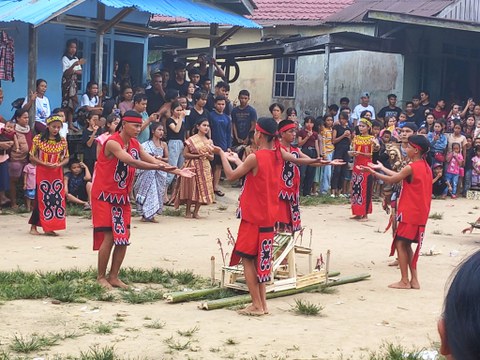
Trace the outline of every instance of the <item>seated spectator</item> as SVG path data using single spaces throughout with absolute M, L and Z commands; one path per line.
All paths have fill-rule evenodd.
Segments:
M 32 106 L 35 102 L 35 129 L 36 133 L 42 132 L 46 127 L 46 119 L 51 115 L 51 110 L 49 100 L 45 95 L 47 88 L 47 84 L 46 80 L 42 79 L 38 79 L 36 82 L 36 91 L 31 93 L 29 97 L 26 97 L 22 105 L 22 109 L 29 111 Z
M 95 81 L 90 81 L 87 85 L 87 89 L 86 93 L 82 96 L 80 106 L 85 108 L 88 111 L 102 111 L 103 109 L 100 103 L 100 100 L 98 94 L 98 85 Z
M 92 185 L 91 180 L 91 175 L 88 168 L 84 163 L 75 159 L 70 162 L 70 172 L 66 173 L 64 177 L 64 185 L 66 190 L 66 201 L 83 206 L 85 210 L 90 210 L 91 190 Z

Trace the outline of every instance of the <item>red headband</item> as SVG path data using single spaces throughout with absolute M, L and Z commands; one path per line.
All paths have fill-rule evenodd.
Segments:
M 269 133 L 269 132 L 260 127 L 258 123 L 257 122 L 255 129 L 261 133 L 271 136 L 275 137 L 277 135 L 275 134 Z
M 141 117 L 130 116 L 126 116 L 125 118 L 124 116 L 122 120 L 127 122 L 134 123 L 142 124 L 142 122 L 143 122 Z
M 416 149 L 420 151 L 421 154 L 423 150 L 421 146 L 417 144 L 415 144 L 409 141 L 409 144 Z
M 289 130 L 297 127 L 298 126 L 294 123 L 290 123 L 292 124 L 288 124 L 279 129 L 279 132 L 285 132 Z

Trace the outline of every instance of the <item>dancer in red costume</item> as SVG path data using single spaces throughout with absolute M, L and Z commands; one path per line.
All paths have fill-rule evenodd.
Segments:
M 306 155 L 297 147 L 292 144 L 295 139 L 297 130 L 297 124 L 291 120 L 283 120 L 278 125 L 278 131 L 280 136 L 280 140 L 279 144 L 284 162 L 282 166 L 279 195 L 279 208 L 278 221 L 280 230 L 286 230 L 290 232 L 300 231 L 301 227 L 301 220 L 299 207 L 300 193 L 300 174 L 299 165 L 321 166 L 332 165 L 341 165 L 345 164 L 342 159 L 337 159 L 330 161 L 324 161 L 319 158 L 313 159 Z
M 133 182 L 136 168 L 146 170 L 162 170 L 186 177 L 195 176 L 189 169 L 179 169 L 153 157 L 143 150 L 136 138 L 140 132 L 142 125 L 142 118 L 136 111 L 127 111 L 122 119 L 121 130 L 110 136 L 103 145 L 96 162 L 92 188 L 92 218 L 94 229 L 94 250 L 98 250 L 98 268 L 97 281 L 106 288 L 118 287 L 127 288 L 127 285 L 118 278 L 120 268 L 126 253 L 126 246 L 129 245 L 131 212 L 129 195 Z M 106 275 L 106 269 L 114 246 L 110 272 L 108 279 Z
M 406 149 L 407 155 L 411 162 L 398 173 L 386 168 L 381 164 L 369 164 L 365 166 L 359 166 L 359 170 L 371 173 L 374 176 L 388 183 L 396 183 L 402 180 L 402 187 L 398 204 L 397 218 L 398 225 L 392 245 L 390 256 L 394 255 L 396 248 L 401 274 L 401 280 L 388 286 L 397 289 L 419 289 L 420 285 L 418 280 L 417 263 L 424 236 L 427 221 L 430 209 L 432 189 L 432 172 L 424 157 L 429 152 L 429 142 L 423 135 L 413 135 L 408 140 L 408 144 Z M 415 254 L 411 247 L 412 243 L 417 243 Z M 385 172 L 382 174 L 376 171 Z M 411 274 L 409 279 L 409 269 Z
M 246 282 L 253 303 L 239 312 L 240 314 L 258 316 L 268 313 L 266 301 L 266 290 L 265 283 L 270 280 L 270 276 L 272 261 L 274 226 L 277 219 L 278 210 L 279 176 L 283 162 L 280 151 L 274 149 L 274 141 L 277 129 L 277 123 L 272 118 L 260 118 L 256 125 L 254 140 L 258 146 L 258 150 L 254 154 L 250 154 L 243 163 L 235 153 L 222 151 L 219 147 L 215 147 L 215 153 L 220 155 L 225 174 L 229 181 L 233 181 L 245 176 L 245 183 L 240 197 L 239 214 L 241 221 L 238 233 L 238 237 L 231 258 L 230 265 L 236 265 L 242 260 Z M 237 167 L 233 170 L 229 162 L 234 163 Z

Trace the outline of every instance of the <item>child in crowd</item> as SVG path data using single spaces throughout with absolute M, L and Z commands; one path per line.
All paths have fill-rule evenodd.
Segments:
M 24 166 L 23 172 L 23 185 L 26 209 L 29 213 L 32 209 L 33 201 L 35 199 L 36 187 L 36 167 L 33 163 L 29 163 Z
M 326 115 L 323 120 L 323 126 L 320 133 L 322 141 L 321 146 L 321 156 L 323 160 L 330 161 L 333 159 L 334 148 L 333 139 L 333 128 L 334 120 L 332 115 Z M 321 168 L 323 170 L 321 178 L 320 187 L 321 194 L 325 195 L 330 189 L 331 180 L 332 174 L 332 165 L 328 165 Z
M 342 159 L 347 164 L 340 166 L 334 167 L 331 183 L 331 196 L 336 197 L 348 194 L 345 190 L 344 182 L 348 169 L 348 163 L 350 159 L 348 153 L 351 141 L 351 131 L 348 126 L 349 118 L 349 114 L 343 110 L 339 115 L 339 124 L 337 124 L 333 127 L 332 140 L 334 147 L 333 159 Z
M 466 119 L 464 124 L 463 125 L 463 132 L 465 136 L 468 136 L 473 137 L 475 132 L 476 127 L 475 126 L 475 116 L 473 115 L 469 115 Z
M 123 90 L 122 95 L 122 102 L 119 103 L 118 108 L 120 111 L 122 116 L 124 115 L 126 111 L 134 109 L 133 108 L 133 90 L 131 87 L 127 87 Z
M 473 140 L 471 136 L 470 135 L 466 135 L 467 142 L 466 147 L 466 155 L 464 167 L 464 175 L 463 190 L 462 194 L 465 198 L 466 197 L 467 191 L 470 190 L 471 186 L 472 176 L 472 159 L 475 155 L 475 150 L 473 146 Z
M 476 126 L 474 132 L 473 138 L 475 139 L 479 137 L 480 133 L 480 121 L 477 121 Z
M 100 134 L 101 130 L 97 123 L 99 120 L 100 113 L 95 111 L 90 111 L 87 116 L 87 120 L 88 126 L 83 130 L 82 141 L 83 147 L 84 145 L 83 160 L 92 175 L 94 170 L 94 165 L 97 158 L 97 149 L 96 151 L 97 144 L 96 139 Z
M 98 143 L 97 144 L 96 148 L 97 154 L 96 153 L 97 158 L 102 146 L 109 136 L 110 136 L 115 133 L 116 130 L 119 125 L 120 121 L 120 116 L 114 113 L 107 116 L 104 128 L 104 130 L 101 135 L 94 140 Z
M 62 127 L 59 133 L 61 137 L 62 137 L 66 139 L 68 134 L 68 130 L 69 130 L 68 124 L 65 113 L 65 110 L 61 108 L 55 108 L 52 112 L 53 115 L 56 115 L 63 119 L 63 122 Z
M 471 188 L 478 189 L 480 189 L 480 145 L 475 146 L 475 155 L 472 159 L 472 167 L 471 184 Z
M 406 114 L 403 112 L 399 114 L 398 123 L 397 125 L 399 129 L 403 128 L 404 125 L 408 122 Z
M 460 169 L 463 165 L 464 159 L 461 153 L 461 146 L 457 143 L 452 143 L 452 151 L 448 152 L 446 159 L 447 163 L 446 174 L 446 181 L 452 199 L 457 199 L 457 189 L 460 173 Z
M 298 145 L 300 146 L 303 153 L 311 158 L 317 158 L 319 152 L 318 133 L 313 130 L 315 118 L 311 116 L 307 116 L 304 121 L 304 128 L 298 132 Z M 310 196 L 313 184 L 316 167 L 311 166 L 307 165 L 302 167 L 302 176 L 304 173 L 302 188 L 302 196 Z
M 399 141 L 400 136 L 398 131 L 397 130 L 397 120 L 395 116 L 392 116 L 388 118 L 386 128 L 382 129 L 380 132 L 380 136 L 382 136 L 384 132 L 388 130 L 390 132 L 390 136 L 394 138 L 397 141 Z
M 83 205 L 84 210 L 90 210 L 91 190 L 92 185 L 91 180 L 91 175 L 88 168 L 84 163 L 75 159 L 70 162 L 70 171 L 64 177 L 64 184 L 66 191 L 66 200 L 75 204 Z
M 448 186 L 443 176 L 443 164 L 439 163 L 435 163 L 433 166 L 433 170 L 432 193 L 432 198 L 436 198 L 441 197 L 441 199 L 446 199 L 448 191 Z
M 12 121 L 8 121 L 3 128 L 0 129 L 0 142 L 4 142 L 13 141 L 13 145 L 12 149 L 17 152 L 19 151 L 19 144 L 17 135 L 15 131 L 15 123 Z

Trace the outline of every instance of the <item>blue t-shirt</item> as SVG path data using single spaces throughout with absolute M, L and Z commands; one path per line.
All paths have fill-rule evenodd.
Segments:
M 142 131 L 140 133 L 137 138 L 138 142 L 141 143 L 148 141 L 150 138 L 150 125 L 149 125 Z M 149 116 L 147 112 L 143 112 L 141 113 L 142 117 L 142 121 L 145 122 L 148 118 Z
M 231 145 L 231 121 L 228 115 L 224 114 L 219 114 L 215 111 L 209 112 L 209 119 L 211 130 L 213 144 L 222 148 L 225 152 Z
M 255 109 L 249 105 L 248 105 L 243 109 L 236 107 L 231 111 L 232 123 L 236 125 L 237 135 L 239 139 L 247 139 L 251 128 L 251 124 L 257 120 L 257 114 Z

